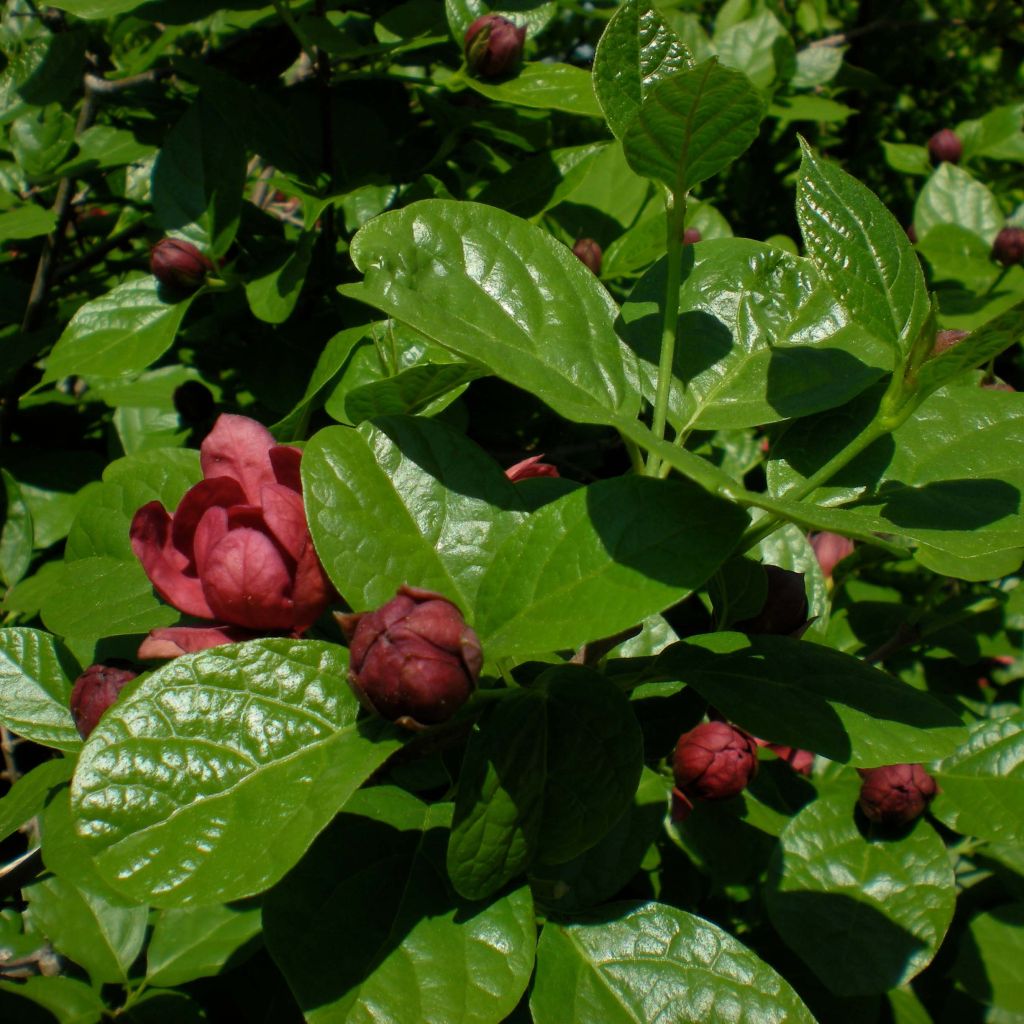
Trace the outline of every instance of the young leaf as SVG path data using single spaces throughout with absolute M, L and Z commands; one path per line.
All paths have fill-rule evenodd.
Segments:
M 595 97 L 591 74 L 584 69 L 562 63 L 526 62 L 515 76 L 499 81 L 488 81 L 470 77 L 465 80 L 474 91 L 492 100 L 519 106 L 547 110 L 557 110 L 582 116 L 601 117 L 601 109 Z
M 345 681 L 344 649 L 320 642 L 270 639 L 216 648 L 176 659 L 145 679 L 105 714 L 82 753 L 72 788 L 72 805 L 81 835 L 89 842 L 98 871 L 118 892 L 164 907 L 220 903 L 258 893 L 277 881 L 296 863 L 316 835 L 373 770 L 400 745 L 390 728 L 378 721 L 356 725 L 358 705 Z
M 724 169 L 745 151 L 757 136 L 764 109 L 762 96 L 744 74 L 723 67 L 713 58 L 690 70 L 676 74 L 654 86 L 645 97 L 639 110 L 622 137 L 628 163 L 639 175 L 663 182 L 680 200 L 694 186 Z
M 594 89 L 610 129 L 616 137 L 621 138 L 639 111 L 644 98 L 655 84 L 679 72 L 693 67 L 693 59 L 686 47 L 649 0 L 626 0 L 613 15 L 599 41 L 594 58 Z

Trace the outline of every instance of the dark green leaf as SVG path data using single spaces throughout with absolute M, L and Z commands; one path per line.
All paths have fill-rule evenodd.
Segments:
M 591 74 L 584 69 L 563 63 L 526 62 L 514 77 L 496 81 L 467 78 L 466 82 L 475 91 L 492 100 L 524 107 L 562 111 L 583 116 L 601 117 L 601 109 L 595 96 Z
M 273 270 L 245 283 L 246 295 L 253 314 L 260 319 L 273 324 L 282 323 L 288 319 L 294 309 L 305 281 L 317 234 L 311 231 L 304 231 L 294 246 L 287 245 Z
M 52 211 L 31 203 L 25 204 L 0 213 L 0 241 L 29 239 L 47 234 L 56 227 L 56 216 Z
M 475 19 L 487 13 L 495 12 L 510 18 L 518 25 L 526 24 L 530 38 L 536 36 L 555 16 L 558 5 L 550 0 L 499 0 L 494 4 L 481 0 L 446 0 L 445 9 L 449 26 L 454 40 L 461 47 L 467 30 Z
M 48 1021 L 56 1020 L 63 1024 L 98 1024 L 105 1015 L 106 1007 L 99 993 L 85 982 L 76 978 L 59 975 L 45 976 L 29 976 L 20 982 L 0 981 L 0 992 L 7 992 L 25 998 L 50 1012 L 43 1018 Z M 22 1017 L 20 1008 L 18 1018 L 10 1018 L 19 1022 L 31 1020 L 35 1018 Z
M 0 801 L 0 842 L 11 835 L 23 824 L 42 810 L 52 789 L 69 779 L 74 769 L 74 759 L 59 758 L 43 762 L 16 781 Z
M 3 485 L 3 493 L 0 497 L 0 580 L 8 587 L 13 586 L 24 576 L 31 562 L 33 547 L 33 525 L 30 511 L 16 479 L 5 470 L 0 470 L 0 481 Z
M 69 151 L 74 141 L 74 120 L 57 104 L 49 106 L 34 108 L 16 120 L 10 127 L 10 147 L 20 167 L 29 180 L 44 179 L 59 165 Z
M 345 397 L 345 409 L 347 416 L 354 425 L 376 417 L 406 414 L 429 414 L 443 408 L 473 380 L 485 374 L 479 367 L 463 363 L 415 365 L 391 377 L 354 388 Z
M 991 1010 L 990 1020 L 1011 1022 L 1024 1012 L 1024 903 L 1014 903 L 1000 906 L 972 918 L 961 938 L 958 955 L 950 973 L 976 999 Z M 1004 1015 L 996 1016 L 1002 1010 Z

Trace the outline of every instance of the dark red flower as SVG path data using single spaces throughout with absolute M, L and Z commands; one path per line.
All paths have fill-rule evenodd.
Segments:
M 854 552 L 855 548 L 854 542 L 850 539 L 831 532 L 822 532 L 809 535 L 809 540 L 825 579 L 831 579 L 835 566 Z
M 540 454 L 528 458 L 509 467 L 505 471 L 505 475 L 510 481 L 515 482 L 531 478 L 544 477 L 556 478 L 560 476 L 558 469 L 553 465 L 542 462 L 544 455 Z
M 693 244 L 702 240 L 701 232 L 697 228 L 689 227 L 684 229 L 683 240 L 683 244 Z
M 372 612 L 336 616 L 350 641 L 349 682 L 365 707 L 389 720 L 417 727 L 446 721 L 473 694 L 482 666 L 482 651 L 476 634 L 466 623 L 458 607 L 438 593 L 402 585 L 394 599 Z
M 521 61 L 527 30 L 525 26 L 519 27 L 509 20 L 497 14 L 484 14 L 471 24 L 465 35 L 465 55 L 468 67 L 475 74 L 483 78 L 499 78 L 514 71 Z
M 944 161 L 956 164 L 962 159 L 963 147 L 960 138 L 949 128 L 937 132 L 928 140 L 927 148 L 932 161 L 937 164 Z
M 216 626 L 154 629 L 140 649 L 139 657 L 170 657 L 270 631 L 300 636 L 320 615 L 335 594 L 313 546 L 306 522 L 299 471 L 301 453 L 297 448 L 277 445 L 265 427 L 248 417 L 222 414 L 200 448 L 204 479 L 185 494 L 172 518 L 158 501 L 140 507 L 131 524 L 131 546 L 160 596 L 185 614 L 218 621 Z
M 600 276 L 603 255 L 601 247 L 593 238 L 579 238 L 572 247 L 573 254 L 593 272 L 595 276 Z
M 152 273 L 163 286 L 183 291 L 193 291 L 202 285 L 208 273 L 214 269 L 212 263 L 195 245 L 183 240 L 171 238 L 164 238 L 153 247 L 150 254 L 150 265 Z
M 96 726 L 103 714 L 116 700 L 122 688 L 138 675 L 134 671 L 100 664 L 94 664 L 84 671 L 75 681 L 70 698 L 70 709 L 77 729 L 83 739 L 87 738 Z
M 993 247 L 993 257 L 1004 266 L 1009 266 L 1021 263 L 1024 258 L 1024 228 L 1014 227 L 1004 227 L 996 236 Z
M 752 737 L 726 722 L 713 721 L 699 725 L 678 738 L 673 757 L 673 770 L 677 790 L 689 799 L 698 798 L 712 800 L 726 799 L 737 795 L 755 776 L 757 769 L 756 745 Z
M 858 803 L 864 814 L 873 822 L 896 826 L 908 824 L 920 816 L 937 792 L 937 786 L 933 778 L 918 764 L 897 764 L 859 771 L 862 781 Z

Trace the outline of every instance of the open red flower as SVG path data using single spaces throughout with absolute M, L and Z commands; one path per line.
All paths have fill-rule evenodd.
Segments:
M 317 557 L 306 522 L 299 472 L 301 452 L 294 447 L 277 445 L 265 427 L 248 417 L 222 414 L 200 448 L 204 479 L 187 492 L 172 517 L 159 502 L 151 502 L 135 512 L 130 531 L 132 548 L 160 596 L 185 614 L 217 621 L 215 626 L 155 629 L 140 648 L 139 657 L 170 657 L 269 632 L 299 636 L 315 622 L 335 593 Z

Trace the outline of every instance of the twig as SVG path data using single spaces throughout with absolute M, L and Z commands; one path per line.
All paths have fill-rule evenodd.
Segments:
M 98 96 L 109 96 L 144 85 L 156 83 L 172 76 L 174 72 L 169 68 L 155 68 L 138 74 L 120 79 L 108 79 L 89 73 L 85 75 L 85 85 L 87 90 Z
M 145 221 L 139 221 L 134 224 L 101 242 L 78 259 L 57 268 L 54 274 L 54 281 L 60 281 L 73 276 L 101 261 L 112 250 L 119 247 L 125 242 L 145 232 L 146 226 Z
M 43 871 L 44 867 L 41 848 L 36 848 L 28 851 L 7 864 L 0 868 L 0 900 L 17 892 L 26 884 Z
M 4 767 L 2 774 L 5 779 L 13 786 L 20 776 L 14 754 L 15 741 L 11 732 L 4 725 L 0 725 L 0 752 L 2 756 Z

